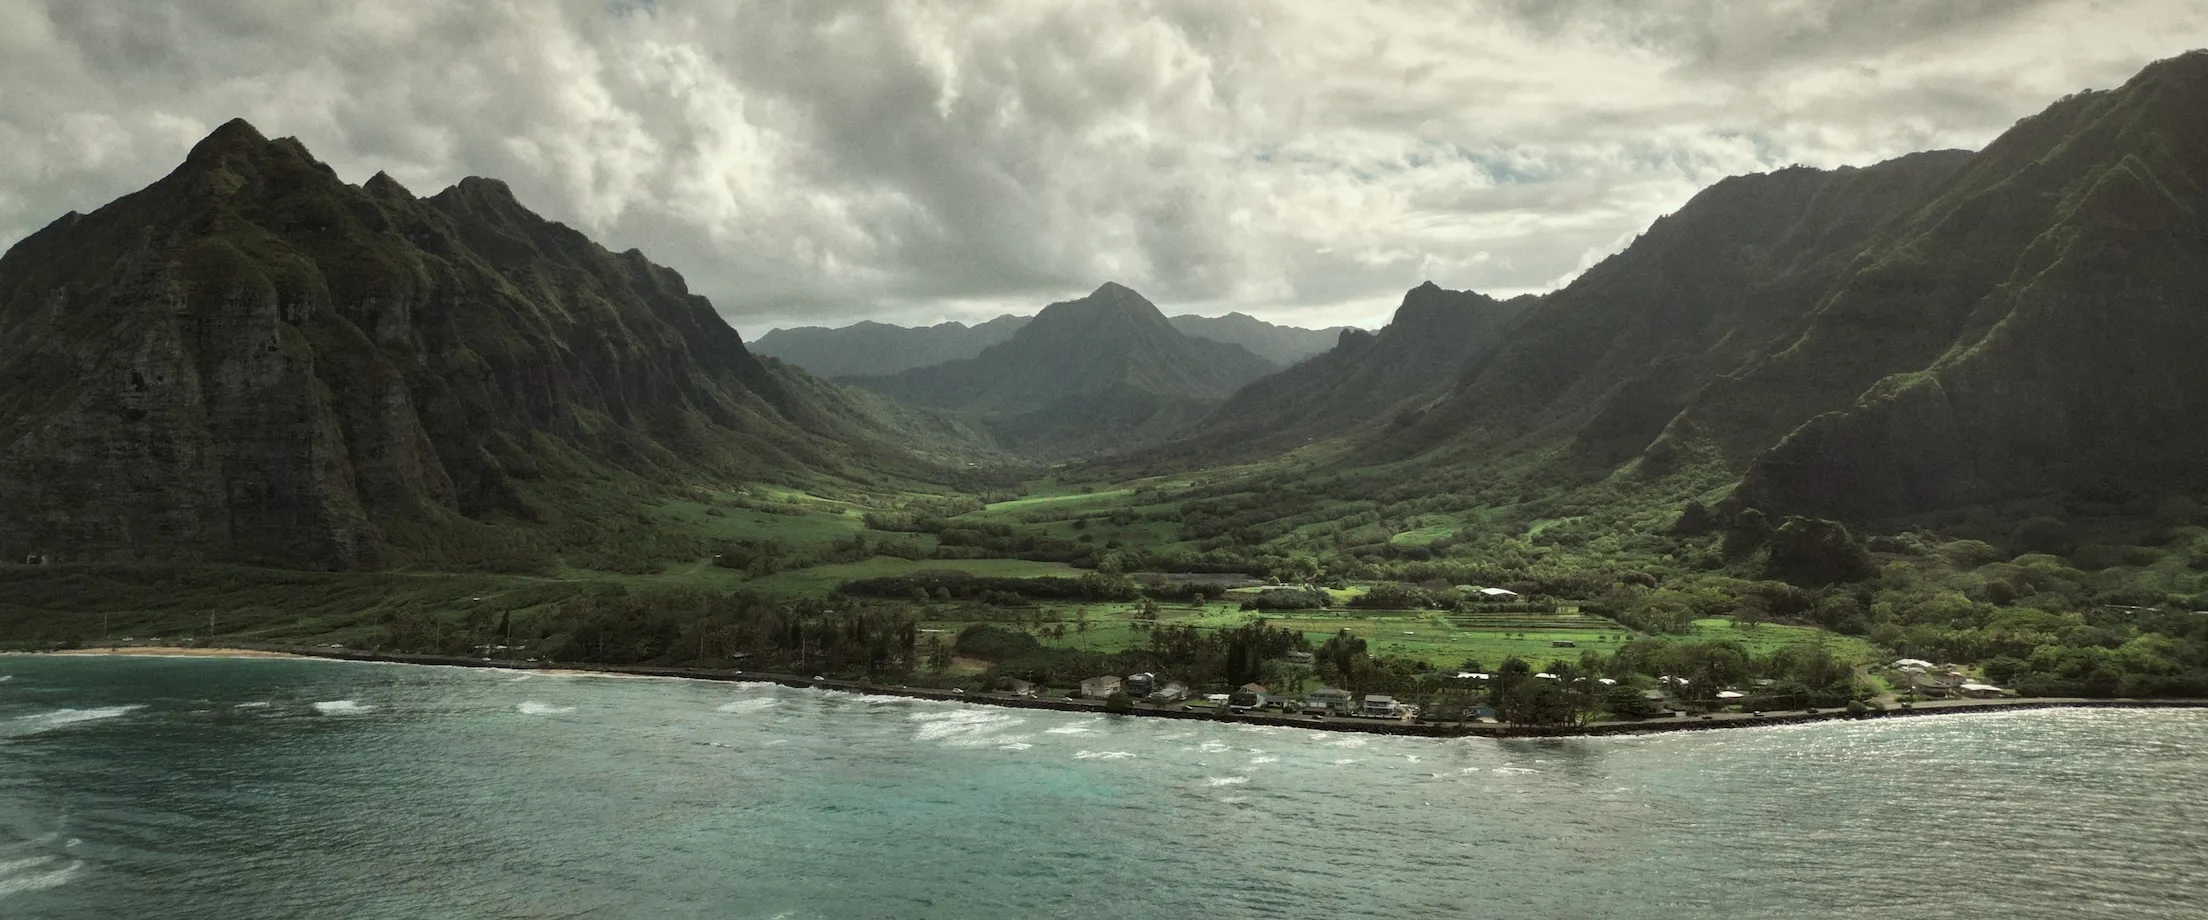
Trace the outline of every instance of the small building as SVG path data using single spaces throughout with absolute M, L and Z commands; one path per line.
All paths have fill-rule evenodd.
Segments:
M 1576 648 L 1576 642 L 1572 640 L 1552 640 L 1551 645 L 1552 648 Z
M 1292 664 L 1303 665 L 1309 665 L 1314 662 L 1313 652 L 1301 650 L 1291 650 L 1285 654 L 1285 659 Z
M 1082 680 L 1081 685 L 1081 694 L 1084 698 L 1095 699 L 1104 699 L 1123 689 L 1123 679 L 1115 675 L 1105 675 Z
M 1168 682 L 1145 696 L 1146 702 L 1157 703 L 1168 703 L 1181 701 L 1189 697 L 1188 688 L 1180 682 Z
M 1509 601 L 1518 599 L 1522 596 L 1516 592 L 1501 588 L 1489 587 L 1482 587 L 1477 589 L 1477 593 L 1484 599 L 1494 601 Z
M 1491 675 L 1484 672 L 1461 671 L 1454 674 L 1454 678 L 1458 680 L 1481 682 L 1487 681 L 1491 679 Z
M 1946 699 L 1958 691 L 1960 682 L 1924 674 L 1912 674 L 1908 682 L 1908 687 L 1912 692 L 1929 699 Z
M 1304 709 L 1315 710 L 1328 714 L 1346 714 L 1354 708 L 1355 698 L 1350 692 L 1342 689 L 1327 687 L 1323 687 L 1305 694 Z
M 1227 706 L 1233 711 L 1244 712 L 1265 706 L 1269 700 L 1268 696 L 1261 685 L 1249 684 L 1228 695 Z
M 1379 694 L 1368 694 L 1363 697 L 1358 714 L 1367 717 L 1390 718 L 1398 716 L 1402 705 L 1391 696 Z
M 1153 673 L 1145 672 L 1126 676 L 1123 686 L 1129 696 L 1137 698 L 1144 698 L 1155 692 L 1157 685 L 1157 676 Z
M 1745 698 L 1746 694 L 1742 692 L 1733 690 L 1723 690 L 1716 693 L 1716 698 L 1720 700 L 1737 700 Z
M 1015 678 L 1005 680 L 1004 687 L 1005 691 L 1021 697 L 1032 697 L 1036 695 L 1038 688 L 1035 683 Z
M 1960 685 L 1957 692 L 1966 697 L 1983 699 L 1992 698 L 2000 698 L 2008 695 L 2008 691 L 1995 685 L 1973 682 L 1967 682 Z

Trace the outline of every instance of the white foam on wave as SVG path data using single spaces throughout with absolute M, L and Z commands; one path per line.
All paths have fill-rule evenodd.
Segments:
M 1229 746 L 1222 742 L 1214 740 L 1202 742 L 1197 749 L 1200 753 L 1223 753 L 1229 751 Z
M 1360 748 L 1364 747 L 1368 744 L 1368 740 L 1361 737 L 1350 736 L 1338 739 L 1329 743 L 1333 746 L 1347 748 Z
M 250 701 L 241 703 L 235 704 L 233 709 L 266 709 L 271 708 L 272 703 L 268 701 Z
M 1008 740 L 997 744 L 1000 749 L 1011 751 L 1019 751 L 1031 749 L 1034 745 L 1028 742 L 1012 740 Z
M 1529 768 L 1504 766 L 1495 768 L 1492 771 L 1499 774 L 1514 774 L 1518 775 L 1533 774 L 1538 774 L 1543 771 Z
M 1246 776 L 1227 776 L 1223 777 L 1211 777 L 1206 779 L 1206 786 L 1215 787 L 1246 784 L 1250 779 Z
M 1044 734 L 1057 735 L 1068 735 L 1091 734 L 1097 733 L 1096 729 L 1089 726 L 1096 720 L 1087 723 L 1073 724 L 1056 727 L 1045 730 Z
M 1348 765 L 1360 762 L 1360 758 L 1341 758 L 1332 761 L 1332 765 Z
M 1217 800 L 1224 804 L 1241 804 L 1248 801 L 1248 796 L 1224 796 Z
M 328 715 L 344 715 L 364 713 L 375 709 L 372 705 L 361 704 L 357 701 L 349 699 L 330 701 L 321 701 L 313 703 L 313 707 L 317 713 Z
M 1421 762 L 1421 758 L 1417 755 L 1413 754 L 1405 754 L 1404 756 L 1407 762 L 1414 763 Z
M 917 724 L 914 740 L 940 744 L 947 747 L 981 747 L 1011 743 L 1022 743 L 1027 736 L 1006 736 L 1001 733 L 1005 730 L 1023 724 L 1025 720 L 1000 711 L 977 708 L 912 713 L 908 718 Z
M 30 723 L 30 734 L 80 723 L 116 718 L 144 708 L 143 704 L 126 705 L 85 709 L 66 708 L 50 712 L 19 717 L 17 721 Z
M 779 700 L 768 698 L 751 698 L 729 702 L 717 707 L 715 711 L 725 713 L 747 714 L 760 712 L 779 705 Z
M 511 683 L 519 682 L 531 679 L 533 675 L 527 672 L 521 672 L 509 678 L 505 682 Z
M 1121 751 L 1099 751 L 1081 750 L 1074 754 L 1075 759 L 1088 760 L 1121 760 L 1135 757 L 1134 753 Z
M 41 856 L 0 862 L 0 899 L 15 894 L 53 888 L 67 883 L 84 865 L 80 859 L 59 868 L 46 868 L 59 861 L 57 857 Z
M 1251 764 L 1263 764 L 1276 763 L 1280 759 L 1276 756 L 1266 755 L 1252 757 L 1249 762 Z
M 527 715 L 538 715 L 557 714 L 574 712 L 575 706 L 559 706 L 532 700 L 528 700 L 520 703 L 517 708 L 520 713 Z
M 0 684 L 14 679 L 12 674 L 0 674 Z

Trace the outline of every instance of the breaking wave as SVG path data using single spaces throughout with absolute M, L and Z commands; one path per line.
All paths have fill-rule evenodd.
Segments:
M 0 898 L 20 893 L 42 890 L 66 884 L 83 866 L 81 859 L 57 868 L 50 868 L 60 861 L 52 855 L 26 858 L 0 861 Z
M 760 712 L 779 705 L 779 700 L 768 698 L 753 698 L 733 701 L 716 707 L 716 712 L 745 714 Z
M 520 703 L 517 708 L 520 713 L 527 715 L 537 715 L 556 714 L 574 712 L 575 706 L 558 706 L 528 699 Z
M 374 707 L 370 705 L 366 705 L 350 699 L 330 701 L 321 701 L 313 703 L 313 707 L 317 713 L 328 715 L 337 715 L 356 714 L 371 711 Z

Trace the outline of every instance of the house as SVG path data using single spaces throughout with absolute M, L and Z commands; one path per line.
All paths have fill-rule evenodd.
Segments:
M 1104 699 L 1123 689 L 1123 680 L 1114 674 L 1084 679 L 1081 683 L 1081 694 L 1084 698 L 1095 699 Z
M 1154 673 L 1145 672 L 1126 676 L 1123 687 L 1130 697 L 1143 698 L 1155 692 L 1157 685 L 1157 679 Z
M 1746 694 L 1742 692 L 1733 690 L 1723 690 L 1716 693 L 1716 698 L 1720 700 L 1737 700 L 1745 698 Z
M 1157 703 L 1164 703 L 1177 702 L 1185 699 L 1189 696 L 1188 689 L 1184 684 L 1177 682 L 1168 682 L 1145 696 L 1146 702 Z
M 1314 658 L 1312 651 L 1293 650 L 1286 653 L 1285 659 L 1293 664 L 1304 665 L 1313 664 Z
M 1338 688 L 1322 687 L 1305 695 L 1304 706 L 1305 710 L 1318 710 L 1327 714 L 1346 714 L 1354 708 L 1355 698 L 1350 692 Z
M 1004 690 L 1017 696 L 1026 697 L 1032 697 L 1036 695 L 1038 687 L 1035 683 L 1015 678 L 1005 680 Z
M 1501 588 L 1483 587 L 1476 590 L 1483 599 L 1495 601 L 1507 601 L 1519 599 L 1521 595 L 1516 592 Z
M 1366 717 L 1389 718 L 1396 717 L 1402 706 L 1392 696 L 1377 694 L 1369 694 L 1363 697 L 1358 714 Z
M 1461 671 L 1454 674 L 1454 678 L 1459 680 L 1480 681 L 1487 681 L 1491 679 L 1491 674 L 1482 672 Z
M 1262 685 L 1246 684 L 1240 689 L 1228 695 L 1227 704 L 1230 709 L 1236 711 L 1247 711 L 1265 706 L 1268 701 L 1268 695 Z
M 1999 698 L 2008 695 L 2007 691 L 1995 685 L 1973 682 L 1967 682 L 1960 685 L 1958 689 L 1961 695 L 1966 697 L 1983 699 L 1992 698 Z
M 1960 682 L 1923 674 L 1911 674 L 1908 683 L 1908 688 L 1915 693 L 1929 699 L 1944 699 L 1954 694 L 1959 688 Z

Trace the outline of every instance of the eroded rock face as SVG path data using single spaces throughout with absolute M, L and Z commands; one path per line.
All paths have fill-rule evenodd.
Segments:
M 268 140 L 238 121 L 207 137 L 173 174 L 90 215 L 67 215 L 0 257 L 0 559 L 220 559 L 335 568 L 375 567 L 385 560 L 392 522 L 502 513 L 531 516 L 514 483 L 540 474 L 542 438 L 623 469 L 706 467 L 734 474 L 791 468 L 819 458 L 818 411 L 749 354 L 733 330 L 675 274 L 633 252 L 617 255 L 522 208 L 500 182 L 471 179 L 431 199 L 417 199 L 385 175 L 348 187 L 294 140 Z

